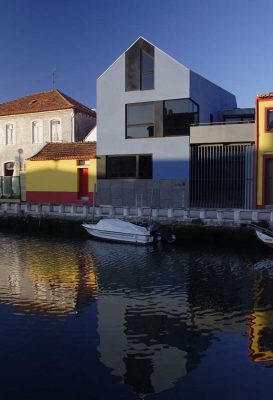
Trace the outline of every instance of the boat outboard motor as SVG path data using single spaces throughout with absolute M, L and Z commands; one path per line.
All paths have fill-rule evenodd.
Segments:
M 154 238 L 154 240 L 155 242 L 161 239 L 165 240 L 167 243 L 171 243 L 175 242 L 176 238 L 175 235 L 170 233 L 166 228 L 166 227 L 161 224 L 157 222 L 153 222 L 149 225 L 148 229 L 150 233 Z

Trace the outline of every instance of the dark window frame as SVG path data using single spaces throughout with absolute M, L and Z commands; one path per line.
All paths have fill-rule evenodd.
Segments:
M 265 121 L 266 125 L 265 128 L 265 132 L 269 133 L 273 133 L 273 125 L 271 129 L 269 127 L 269 113 L 272 112 L 273 114 L 273 107 L 269 107 L 271 108 L 265 108 Z M 273 118 L 272 120 L 272 126 L 273 124 Z
M 124 154 L 122 155 L 110 155 L 106 156 L 106 174 L 105 172 L 106 179 L 153 179 L 153 159 L 152 154 Z M 135 158 L 135 175 L 130 177 L 126 176 L 120 176 L 112 177 L 109 173 L 109 158 L 122 158 L 129 157 Z M 141 177 L 140 174 L 140 158 L 142 157 L 149 157 L 151 163 L 150 168 L 151 166 L 150 176 L 148 177 Z
M 194 101 L 190 98 L 179 98 L 177 99 L 168 99 L 163 101 L 163 137 L 176 137 L 189 136 L 190 134 L 190 132 L 189 132 L 185 134 L 166 134 L 166 123 L 164 111 L 165 109 L 165 103 L 169 101 L 173 101 L 186 100 L 192 102 L 197 108 L 197 112 L 191 114 L 197 114 L 197 121 L 193 123 L 198 125 L 199 121 L 200 109 L 199 104 Z M 190 129 L 190 124 L 188 128 Z
M 155 90 L 155 49 L 153 45 L 141 38 L 125 52 L 125 92 L 138 91 Z M 144 55 L 147 55 L 152 61 L 152 68 L 144 72 L 145 68 L 143 63 Z M 145 82 L 145 77 L 151 75 L 150 83 L 148 78 Z
M 125 104 L 125 138 L 128 139 L 147 139 L 154 138 L 155 136 L 155 102 L 151 101 L 149 102 L 131 103 Z M 149 125 L 146 123 L 132 124 L 128 124 L 128 106 L 137 106 L 139 105 L 152 105 L 153 107 L 153 118 L 152 125 L 154 129 L 153 130 L 153 136 L 138 136 L 134 137 L 128 136 L 128 128 L 133 127 L 143 127 Z
M 140 89 L 141 91 L 150 90 L 154 90 L 155 86 L 154 84 L 154 80 L 155 66 L 154 68 L 155 63 L 154 56 L 150 55 L 148 52 L 143 49 L 140 49 L 140 78 L 139 76 L 140 82 Z M 147 55 L 149 57 L 153 60 L 153 68 L 150 70 L 144 72 L 143 69 L 143 54 Z M 148 76 L 151 75 L 153 76 L 153 83 L 152 87 L 146 88 L 143 87 L 143 78 L 144 76 Z

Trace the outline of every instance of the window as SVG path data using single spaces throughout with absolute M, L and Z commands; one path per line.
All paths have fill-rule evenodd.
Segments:
M 32 122 L 32 143 L 35 144 L 43 143 L 43 131 L 42 122 L 40 121 L 36 121 Z
M 128 104 L 126 107 L 126 117 L 127 125 L 126 138 L 137 138 L 154 137 L 154 103 L 138 103 L 136 104 Z
M 61 129 L 60 121 L 58 120 L 52 120 L 50 123 L 50 133 L 51 131 L 50 137 L 52 142 L 57 142 L 61 140 Z
M 267 113 L 267 131 L 268 131 L 272 132 L 273 130 L 273 110 L 268 110 Z
M 125 54 L 125 90 L 128 91 L 143 90 L 154 89 L 154 47 L 143 39 L 141 37 Z
M 7 124 L 6 127 L 6 143 L 7 145 L 14 144 L 14 125 L 12 124 Z
M 154 89 L 154 57 L 143 50 L 141 50 L 141 85 L 140 90 Z
M 138 161 L 139 161 L 138 166 L 138 178 L 143 179 L 152 179 L 152 156 L 150 155 L 140 155 Z
M 106 161 L 106 176 L 108 179 L 121 178 L 131 178 L 148 179 L 152 179 L 152 155 L 127 155 L 125 156 L 107 156 Z
M 168 100 L 164 101 L 163 112 L 164 116 L 163 127 L 163 132 L 164 136 L 189 135 L 190 133 L 190 125 L 198 123 L 199 115 L 199 109 L 198 105 L 189 99 L 178 99 L 174 100 Z

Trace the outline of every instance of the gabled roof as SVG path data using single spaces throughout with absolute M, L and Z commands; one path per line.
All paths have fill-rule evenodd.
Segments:
M 33 161 L 58 160 L 70 160 L 74 159 L 81 160 L 88 160 L 96 157 L 96 142 L 75 142 L 71 143 L 48 143 L 35 155 L 27 159 Z
M 56 89 L 47 92 L 43 92 L 22 97 L 13 101 L 8 102 L 0 104 L 0 116 L 13 115 L 20 114 L 41 112 L 58 110 L 71 109 L 82 112 L 92 115 L 96 116 L 96 113 L 92 110 Z

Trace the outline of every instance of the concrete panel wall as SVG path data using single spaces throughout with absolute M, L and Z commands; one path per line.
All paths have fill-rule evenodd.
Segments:
M 255 142 L 255 123 L 234 124 L 224 125 L 211 125 L 195 126 L 190 128 L 190 144 L 228 143 L 234 143 Z
M 180 207 L 187 207 L 189 203 L 188 198 L 189 193 L 187 181 L 177 180 L 146 180 L 136 179 L 110 180 L 106 179 L 97 181 L 97 187 L 98 193 L 96 203 L 103 205 L 123 206 L 134 207 L 157 207 L 161 208 Z

